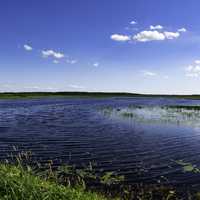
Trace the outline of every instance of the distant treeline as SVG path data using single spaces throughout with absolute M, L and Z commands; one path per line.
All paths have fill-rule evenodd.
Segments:
M 163 98 L 161 97 L 170 98 L 179 98 L 196 99 L 200 99 L 200 95 L 175 95 L 157 94 L 141 94 L 133 93 L 115 92 L 3 92 L 1 93 L 0 94 L 0 98 L 7 99 L 12 98 L 10 99 L 17 98 L 30 98 L 49 97 L 94 97 L 92 98 L 98 97 L 96 98 L 105 97 L 158 97 Z

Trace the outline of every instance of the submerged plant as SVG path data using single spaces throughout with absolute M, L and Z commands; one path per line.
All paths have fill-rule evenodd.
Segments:
M 123 112 L 122 115 L 123 117 L 127 117 L 131 118 L 134 117 L 134 114 L 130 112 Z
M 102 176 L 100 177 L 100 181 L 102 184 L 109 185 L 116 184 L 120 183 L 124 181 L 124 176 L 118 176 L 113 173 L 115 172 L 107 172 Z
M 191 163 L 187 162 L 185 162 L 182 160 L 178 160 L 176 161 L 175 162 L 175 163 L 181 166 L 183 171 L 183 172 L 187 172 L 200 173 L 200 169 Z

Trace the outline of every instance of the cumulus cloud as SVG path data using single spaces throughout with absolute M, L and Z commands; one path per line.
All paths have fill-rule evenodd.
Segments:
M 150 27 L 151 30 L 159 30 L 163 29 L 163 26 L 159 25 L 153 26 L 152 24 Z
M 191 77 L 199 77 L 200 75 L 200 66 L 198 65 L 189 65 L 189 66 L 185 68 L 186 74 L 186 76 Z
M 156 26 L 151 25 L 150 28 L 150 30 L 144 30 L 137 33 L 132 36 L 132 37 L 128 35 L 118 34 L 114 34 L 110 36 L 111 39 L 117 41 L 125 42 L 131 40 L 141 42 L 158 41 L 167 40 L 171 40 L 179 38 L 182 33 L 187 31 L 186 30 L 185 28 L 181 28 L 176 31 L 172 32 L 173 31 L 166 31 L 162 30 L 163 28 L 163 26 L 159 25 L 154 25 Z M 128 29 L 130 28 L 128 27 L 127 27 Z
M 149 71 L 145 70 L 141 71 L 144 76 L 155 76 L 158 75 L 154 72 Z
M 48 57 L 52 57 L 58 59 L 60 59 L 64 57 L 65 55 L 63 53 L 57 52 L 53 50 L 42 50 L 42 56 L 46 58 Z
M 23 46 L 26 51 L 32 51 L 33 49 L 30 45 L 26 44 L 23 45 L 25 46 Z
M 156 40 L 163 40 L 165 39 L 165 35 L 163 33 L 156 31 L 143 31 L 133 36 L 133 40 L 139 41 L 140 42 L 144 42 Z
M 137 22 L 133 20 L 133 21 L 130 22 L 131 25 L 133 25 L 137 24 Z
M 180 34 L 179 32 L 168 32 L 166 31 L 162 34 L 164 34 L 166 39 L 171 39 L 169 40 L 177 38 L 181 35 Z
M 195 59 L 194 64 L 190 65 L 185 68 L 185 74 L 187 77 L 191 77 L 195 78 L 200 77 L 200 60 L 196 60 Z
M 184 28 L 180 28 L 179 30 L 178 28 L 178 32 L 184 32 L 188 31 Z
M 200 64 L 200 60 L 195 60 L 195 64 Z
M 97 63 L 96 61 L 93 65 L 94 67 L 98 67 L 99 65 L 98 61 Z
M 160 40 L 166 40 L 166 39 L 170 40 L 178 38 L 180 35 L 180 33 L 178 32 L 170 32 L 164 31 L 166 32 L 160 32 L 156 30 L 152 31 L 143 31 L 133 36 L 133 40 L 139 41 L 140 42 L 144 42 Z
M 131 36 L 118 34 L 114 34 L 110 36 L 111 39 L 115 41 L 123 42 L 128 41 L 132 38 L 129 37 Z

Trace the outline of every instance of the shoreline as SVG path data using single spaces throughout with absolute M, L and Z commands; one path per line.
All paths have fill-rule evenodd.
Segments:
M 183 99 L 200 100 L 200 95 L 195 95 L 197 94 L 191 95 L 177 95 L 157 94 L 147 94 L 127 93 L 123 93 L 117 92 L 119 93 L 111 92 L 1 92 L 0 95 L 0 100 L 3 99 L 24 99 L 43 98 L 50 98 L 54 97 L 63 98 L 115 98 L 119 97 L 129 98 L 133 97 L 134 98 L 138 97 L 147 98 L 176 98 Z

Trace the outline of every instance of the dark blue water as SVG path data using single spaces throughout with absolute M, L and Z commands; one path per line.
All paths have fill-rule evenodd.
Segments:
M 49 99 L 27 100 L 0 100 L 0 160 L 7 159 L 13 150 L 13 146 L 17 147 L 19 151 L 24 150 L 29 150 L 33 152 L 34 157 L 38 159 L 42 162 L 52 159 L 56 165 L 63 163 L 75 164 L 78 166 L 84 163 L 92 162 L 96 164 L 96 169 L 104 171 L 118 171 L 119 174 L 124 174 L 129 182 L 145 182 L 166 181 L 176 184 L 196 184 L 200 183 L 200 174 L 189 172 L 183 172 L 182 167 L 173 161 L 180 159 L 200 167 L 200 132 L 196 129 L 182 125 L 158 124 L 139 124 L 132 122 L 127 123 L 104 115 L 100 112 L 103 107 L 110 106 L 115 108 L 133 105 L 199 105 L 200 101 L 194 100 L 168 99 L 160 98 L 111 98 L 107 99 Z

